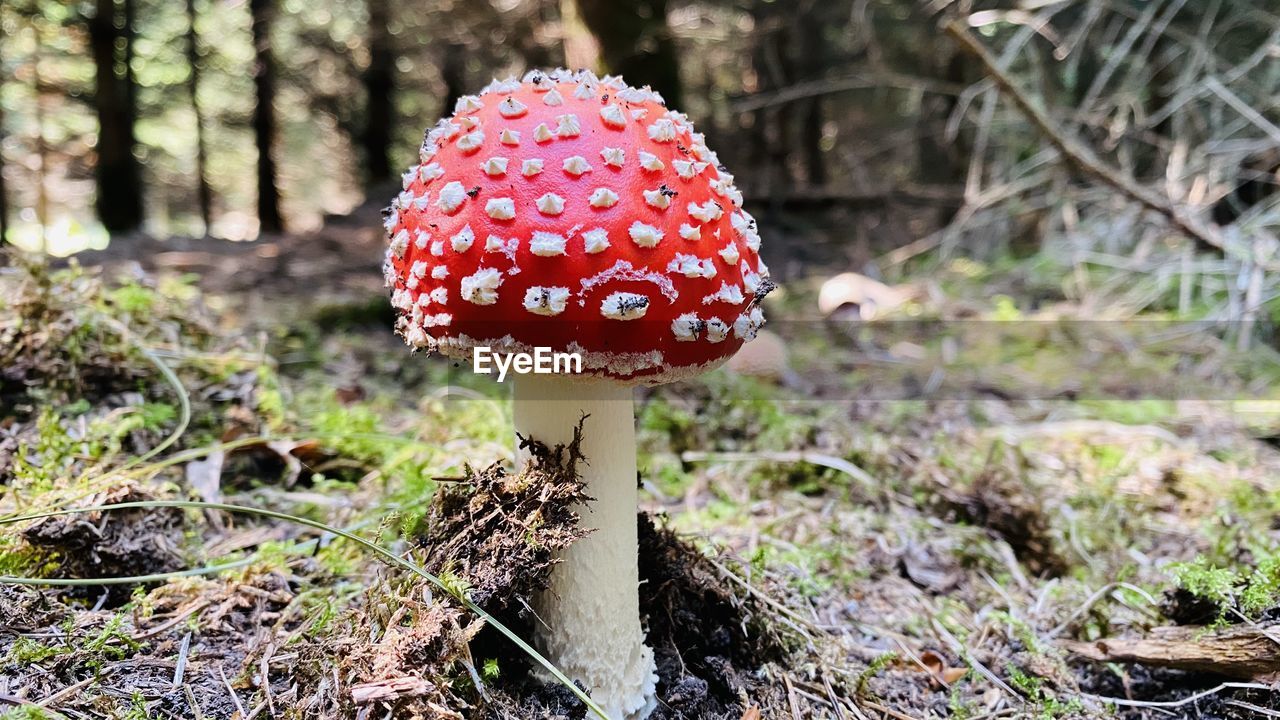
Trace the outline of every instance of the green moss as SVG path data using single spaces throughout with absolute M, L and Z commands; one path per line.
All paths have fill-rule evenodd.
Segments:
M 143 647 L 142 643 L 134 640 L 131 633 L 125 630 L 125 613 L 128 609 L 126 605 L 126 609 L 112 616 L 97 633 L 81 642 L 80 648 L 91 656 L 90 665 L 96 666 L 101 664 L 101 659 L 121 660 Z
M 1229 607 L 1233 601 L 1237 585 L 1244 579 L 1233 569 L 1211 566 L 1205 558 L 1198 557 L 1192 563 L 1172 563 L 1169 570 L 1178 586 L 1199 598 L 1210 601 L 1221 607 Z
M 978 705 L 972 700 L 965 697 L 963 685 L 970 675 L 966 675 L 951 685 L 948 697 L 948 706 L 951 720 L 969 720 L 980 714 Z
M 5 661 L 23 665 L 42 662 L 50 658 L 70 652 L 69 648 L 51 646 L 41 643 L 34 639 L 26 637 L 18 637 L 10 648 Z
M 32 704 L 23 704 L 0 712 L 0 720 L 68 720 L 66 715 Z
M 1170 566 L 1169 571 L 1178 586 L 1196 597 L 1214 604 L 1219 608 L 1220 619 L 1226 619 L 1231 610 L 1236 609 L 1251 620 L 1280 603 L 1280 552 L 1255 550 L 1251 554 L 1258 558 L 1252 567 L 1231 567 L 1215 565 L 1202 556 L 1189 563 L 1177 563 Z
M 452 595 L 460 599 L 465 599 L 470 591 L 471 587 L 467 580 L 450 569 L 447 568 L 438 575 L 441 585 Z
M 861 698 L 867 694 L 869 682 L 897 660 L 899 656 L 896 652 L 890 651 L 882 654 L 873 659 L 868 665 L 857 677 L 855 684 L 855 694 Z
M 122 716 L 122 720 L 152 720 L 152 716 L 147 707 L 145 696 L 139 691 L 134 690 L 131 696 L 129 703 Z
M 992 298 L 994 307 L 990 318 L 997 321 L 1015 321 L 1023 319 L 1023 314 L 1017 305 L 1014 299 L 1006 295 L 997 295 Z
M 1139 399 L 1137 400 L 1085 400 L 1080 402 L 1080 407 L 1086 412 L 1096 418 L 1131 425 L 1149 425 L 1168 421 L 1176 416 L 1176 404 L 1171 401 L 1159 399 Z
M 997 619 L 1010 627 L 1014 635 L 1021 643 L 1026 650 L 1035 653 L 1040 653 L 1044 651 L 1035 630 L 1023 620 L 1005 611 L 997 611 L 992 614 L 993 619 Z
M 1256 616 L 1275 606 L 1280 599 L 1280 555 L 1272 554 L 1263 558 L 1249 576 L 1245 587 L 1240 596 L 1241 611 L 1250 616 Z
M 130 315 L 143 315 L 155 312 L 162 299 L 155 290 L 132 282 L 128 282 L 120 286 L 105 292 L 103 298 L 104 303 L 118 312 Z
M 1051 720 L 1081 713 L 1085 708 L 1079 698 L 1072 698 L 1064 702 L 1045 686 L 1042 679 L 1030 675 L 1013 665 L 1008 665 L 1007 670 L 1011 686 L 1023 695 L 1035 710 L 1036 716 L 1041 720 Z
M 263 364 L 257 370 L 257 386 L 255 391 L 256 409 L 258 414 L 263 418 L 265 426 L 269 429 L 277 431 L 286 424 L 286 405 L 283 393 L 281 389 L 279 377 L 273 368 Z

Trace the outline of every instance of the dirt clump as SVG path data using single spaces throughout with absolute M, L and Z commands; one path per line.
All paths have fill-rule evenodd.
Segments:
M 413 554 L 425 570 L 441 578 L 451 592 L 403 578 L 389 577 L 366 590 L 363 601 L 344 614 L 342 638 L 319 641 L 305 661 L 303 689 L 312 693 L 307 706 L 327 718 L 391 712 L 397 717 L 463 718 L 471 717 L 556 717 L 557 708 L 572 708 L 579 717 L 586 708 L 564 687 L 562 702 L 551 692 L 545 698 L 524 697 L 524 690 L 541 688 L 541 682 L 532 679 L 528 658 L 504 636 L 465 609 L 453 593 L 462 594 L 523 637 L 532 635 L 531 597 L 547 586 L 556 553 L 585 535 L 574 507 L 588 500 L 576 471 L 582 426 L 571 443 L 552 447 L 525 439 L 521 445 L 531 456 L 520 474 L 511 474 L 498 462 L 479 471 L 466 467 L 466 477 L 442 483 L 425 517 Z M 330 675 L 306 673 L 306 666 L 322 668 L 330 661 L 324 648 L 337 642 L 346 647 L 339 687 L 333 687 Z
M 752 599 L 741 597 L 708 557 L 670 530 L 656 525 L 648 515 L 638 515 L 639 531 L 640 610 L 647 620 L 648 642 L 654 652 L 659 678 L 657 686 L 658 706 L 650 717 L 654 720 L 739 720 L 751 703 L 770 705 L 780 699 L 773 697 L 776 690 L 759 672 L 768 663 L 782 660 L 787 653 L 781 642 L 769 633 L 765 618 Z M 511 657 L 509 661 L 524 664 L 527 671 L 513 683 L 504 683 L 500 693 L 492 693 L 479 718 L 523 717 L 574 720 L 591 717 L 582 703 L 563 685 L 544 682 L 528 672 L 524 658 Z
M 740 718 L 745 710 L 743 698 L 758 696 L 766 688 L 755 672 L 767 662 L 781 660 L 786 653 L 780 641 L 769 633 L 763 616 L 750 598 L 741 597 L 711 560 L 668 528 L 658 527 L 648 515 L 639 516 L 640 598 L 642 615 L 648 618 L 648 639 L 657 661 L 659 706 L 652 717 L 661 720 L 717 718 Z
M 1057 548 L 1047 510 L 1047 500 L 1021 480 L 1016 471 L 1021 457 L 1007 457 L 997 463 L 994 449 L 985 466 L 966 491 L 943 487 L 941 494 L 945 511 L 956 518 L 986 528 L 1008 543 L 1016 558 L 1035 576 L 1060 577 L 1070 566 Z
M 511 608 L 520 619 L 527 619 L 528 608 L 521 600 L 547 587 L 551 569 L 558 561 L 554 554 L 590 533 L 579 526 L 580 517 L 574 508 L 589 499 L 576 472 L 582 428 L 580 423 L 570 444 L 549 447 L 537 441 L 521 439 L 521 448 L 530 452 L 530 459 L 522 473 L 512 475 L 497 462 L 481 471 L 469 471 L 465 482 L 445 484 L 436 497 L 426 521 L 427 533 L 420 539 L 425 569 L 436 575 L 450 573 L 465 581 L 469 597 L 488 612 L 502 614 Z
M 90 512 L 48 517 L 36 521 L 22 532 L 24 540 L 35 548 L 48 552 L 56 567 L 47 573 L 51 576 L 71 578 L 119 577 L 170 572 L 183 568 L 183 513 L 177 508 L 140 508 Z M 149 491 L 133 485 L 122 485 L 86 499 L 85 506 L 144 501 L 155 499 Z M 124 585 L 106 586 L 109 597 L 108 602 L 117 604 L 127 600 L 132 588 Z M 78 589 L 95 597 L 102 594 L 102 588 L 87 586 Z

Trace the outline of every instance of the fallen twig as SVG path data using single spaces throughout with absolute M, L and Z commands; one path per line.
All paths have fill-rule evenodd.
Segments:
M 1155 628 L 1144 638 L 1108 638 L 1092 641 L 1059 640 L 1058 645 L 1071 653 L 1096 662 L 1124 662 L 1202 672 L 1243 680 L 1276 677 L 1280 672 L 1280 654 L 1276 653 L 1275 641 L 1264 626 L 1255 627 L 1239 625 L 1215 630 L 1197 626 L 1172 626 Z
M 834 78 L 825 78 L 798 83 L 776 91 L 750 94 L 730 101 L 733 112 L 744 113 L 820 96 L 856 90 L 893 88 L 914 91 L 922 91 L 956 96 L 964 90 L 957 84 L 924 77 L 911 76 L 898 73 L 879 72 L 873 75 L 856 75 Z
M 1117 170 L 1108 166 L 1080 141 L 1070 137 L 1050 119 L 1046 111 L 1034 103 L 999 66 L 992 54 L 957 19 L 944 24 L 944 30 L 982 63 L 987 73 L 1019 110 L 1073 167 L 1113 188 L 1144 207 L 1165 216 L 1174 227 L 1189 237 L 1202 249 L 1228 254 L 1229 250 L 1216 230 L 1183 212 L 1167 199 L 1140 185 Z
M 359 706 L 380 702 L 386 702 L 405 697 L 412 697 L 426 694 L 434 688 L 433 684 L 419 677 L 396 677 L 353 685 L 350 691 L 353 703 Z

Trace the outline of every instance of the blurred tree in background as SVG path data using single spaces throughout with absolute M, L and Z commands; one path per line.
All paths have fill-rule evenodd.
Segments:
M 1026 95 L 1051 112 L 1058 129 L 1085 144 L 1120 176 L 1235 231 L 1273 232 L 1266 200 L 1274 197 L 1280 71 L 1275 0 L 1134 0 L 1033 3 L 890 0 L 320 0 L 8 0 L 0 6 L 0 197 L 10 241 L 60 252 L 105 243 L 107 233 L 247 239 L 265 233 L 315 230 L 326 217 L 383 201 L 415 156 L 422 132 L 460 96 L 498 77 L 546 66 L 586 66 L 653 86 L 704 129 L 764 223 L 787 233 L 799 262 L 811 252 L 842 253 L 855 263 L 871 253 L 919 242 L 1036 249 L 1047 236 L 1066 232 L 1093 207 L 1114 214 L 1115 189 L 1094 173 L 1087 193 L 1078 167 L 992 83 L 988 68 L 939 26 L 960 17 Z
M 648 85 L 662 94 L 670 106 L 680 108 L 682 104 L 678 54 L 668 21 L 668 0 L 576 0 L 579 14 L 584 24 L 596 38 L 604 67 L 609 73 L 621 75 L 634 85 Z
M 249 0 L 254 48 L 254 97 L 253 128 L 257 159 L 257 213 L 260 231 L 266 233 L 282 233 L 285 228 L 281 211 L 275 158 L 277 126 L 276 115 L 276 67 L 272 33 L 275 23 L 275 0 Z
M 188 69 L 187 87 L 188 97 L 193 115 L 195 140 L 195 167 L 196 197 L 198 205 L 200 224 L 203 232 L 207 233 L 212 221 L 212 189 L 209 184 L 208 175 L 208 153 L 207 140 L 204 128 L 205 120 L 200 94 L 200 75 L 204 53 L 200 41 L 198 24 L 199 12 L 195 0 L 186 0 L 187 19 L 186 54 Z
M 97 185 L 96 207 L 99 219 L 107 230 L 114 233 L 135 230 L 143 223 L 143 193 L 142 176 L 136 151 L 135 125 L 138 117 L 137 88 L 134 74 L 135 46 L 136 0 L 95 0 L 93 14 L 86 18 L 90 48 L 95 67 L 93 96 L 98 124 L 95 165 Z M 37 63 L 41 51 L 37 47 Z
M 390 0 L 368 0 L 368 36 L 369 60 L 363 75 L 363 88 L 367 103 L 363 139 L 365 167 L 368 184 L 373 187 L 392 178 L 391 153 L 392 129 L 394 121 L 394 95 L 395 53 L 390 25 Z

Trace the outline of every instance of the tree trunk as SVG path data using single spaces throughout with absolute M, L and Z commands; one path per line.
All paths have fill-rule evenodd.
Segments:
M 949 187 L 964 184 L 970 166 L 971 138 L 963 133 L 948 143 L 946 127 L 957 106 L 958 98 L 952 95 L 924 92 L 917 117 L 919 130 L 916 160 L 915 177 L 926 186 Z M 922 49 L 917 72 L 923 77 L 936 78 L 959 86 L 977 80 L 971 59 L 966 55 L 948 46 L 944 38 L 938 38 L 935 44 Z M 950 223 L 962 205 L 962 200 L 958 199 L 954 204 L 940 206 L 935 221 L 940 227 Z
M 778 107 L 764 107 L 753 111 L 751 166 L 755 168 L 756 181 L 751 187 L 756 194 L 777 198 L 783 190 L 793 185 L 787 164 L 788 155 L 786 118 L 790 117 L 789 105 Z M 755 91 L 760 92 L 778 89 L 786 86 L 789 78 L 785 65 L 785 26 L 784 9 L 777 4 L 758 1 L 749 6 L 755 26 L 750 58 L 756 81 Z M 771 204 L 770 210 L 781 210 L 780 204 Z
M 578 0 L 560 0 L 560 19 L 563 37 L 562 41 L 566 67 L 571 69 L 584 68 L 599 70 L 600 62 L 600 47 L 595 37 L 583 22 L 578 7 Z
M 274 155 L 276 131 L 276 118 L 274 106 L 276 75 L 271 40 L 271 32 L 276 10 L 274 0 L 250 0 L 249 5 L 252 18 L 252 33 L 255 53 L 254 82 L 256 99 L 252 123 L 258 155 L 257 168 L 258 199 L 257 208 L 261 233 L 277 234 L 285 231 L 284 219 L 280 211 L 280 196 L 277 184 L 277 171 Z
M 447 115 L 451 113 L 458 99 L 466 93 L 466 76 L 465 72 L 466 50 L 465 46 L 459 43 L 451 42 L 446 42 L 443 52 L 440 71 L 446 92 L 440 115 Z
M 800 141 L 803 151 L 808 184 L 813 187 L 823 187 L 829 179 L 822 147 L 823 127 L 825 122 L 823 97 L 817 96 L 806 100 L 798 109 L 804 113 L 800 129 Z M 828 45 L 824 37 L 825 18 L 820 13 L 814 2 L 798 15 L 802 73 L 802 81 L 816 80 L 824 74 L 828 63 Z
M 195 0 L 187 0 L 186 5 L 188 24 L 186 53 L 189 66 L 188 93 L 195 118 L 196 130 L 196 157 L 197 195 L 200 216 L 205 235 L 209 235 L 212 215 L 212 191 L 208 181 L 207 170 L 207 150 L 204 126 L 204 117 L 198 94 L 200 79 L 201 65 L 198 34 L 196 25 L 198 15 Z
M 362 138 L 365 154 L 367 183 L 371 187 L 384 182 L 391 177 L 390 149 L 393 120 L 393 96 L 394 90 L 395 54 L 392 37 L 389 29 L 390 9 L 388 0 L 368 0 L 370 61 L 363 78 L 363 82 L 367 97 L 366 122 Z
M 596 37 L 608 72 L 621 75 L 633 86 L 648 85 L 663 95 L 669 106 L 678 108 L 681 104 L 681 83 L 679 73 L 679 63 L 673 37 L 667 22 L 667 0 L 578 0 L 578 9 L 583 22 Z
M 3 149 L 5 137 L 4 130 L 4 106 L 0 102 L 0 248 L 7 243 L 8 221 L 8 201 L 7 188 L 5 184 L 4 171 L 5 166 L 4 161 Z M 4 74 L 0 72 L 0 97 L 3 97 L 3 86 Z M 3 58 L 0 56 L 0 66 L 3 66 Z
M 96 14 L 87 20 L 95 69 L 95 103 L 99 128 L 96 147 L 97 209 L 100 220 L 110 233 L 128 232 L 139 228 L 143 221 L 141 170 L 135 154 L 136 140 L 134 129 L 136 114 L 136 95 L 131 67 L 133 31 L 134 0 L 122 0 L 123 16 L 118 11 L 117 0 L 96 0 Z
M 40 231 L 40 252 L 48 252 L 48 188 L 47 184 L 49 147 L 46 138 L 46 121 L 44 95 L 44 84 L 41 69 L 41 62 L 44 53 L 41 27 L 32 20 L 34 47 L 32 62 L 32 81 L 35 92 L 34 112 L 35 118 L 37 167 L 36 186 L 37 191 L 35 212 Z

